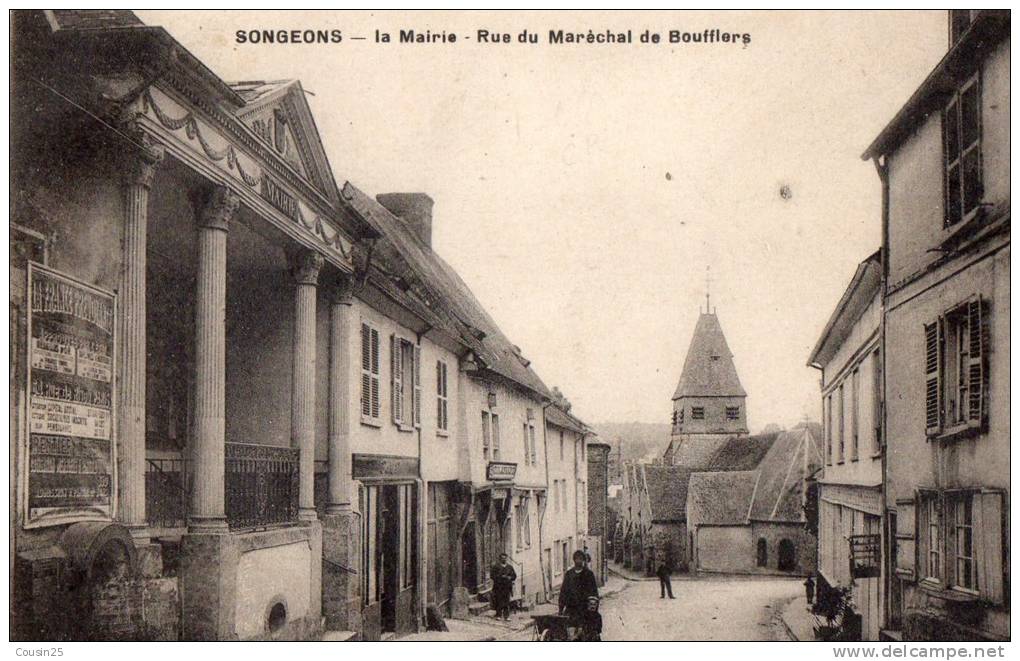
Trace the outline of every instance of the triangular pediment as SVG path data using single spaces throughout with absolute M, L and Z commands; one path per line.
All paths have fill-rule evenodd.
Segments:
M 300 82 L 296 80 L 276 81 L 245 81 L 229 84 L 246 101 L 246 105 L 238 111 L 237 116 L 267 146 L 310 184 L 333 202 L 337 202 L 337 189 L 322 143 Z

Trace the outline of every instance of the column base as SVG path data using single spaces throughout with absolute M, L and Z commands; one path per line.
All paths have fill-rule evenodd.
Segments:
M 237 580 L 237 569 L 240 552 L 233 535 L 206 532 L 198 533 L 190 530 L 181 538 L 179 576 L 182 610 L 182 639 L 188 641 L 203 641 L 230 640 L 236 638 L 235 623 Z
M 322 609 L 326 631 L 362 631 L 360 580 L 360 516 L 348 508 L 347 512 L 337 513 L 327 512 L 321 520 L 323 561 L 322 566 Z
M 326 505 L 325 510 L 325 515 L 348 515 L 352 513 L 352 505 L 348 502 L 346 503 L 331 503 Z
M 319 517 L 316 508 L 299 508 L 298 513 L 298 520 L 308 522 L 317 521 Z
M 229 527 L 225 518 L 219 517 L 193 517 L 188 518 L 188 533 L 197 535 L 208 534 L 229 534 Z

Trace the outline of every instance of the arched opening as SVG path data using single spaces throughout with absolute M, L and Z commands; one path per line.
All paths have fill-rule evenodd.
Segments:
M 796 564 L 795 549 L 793 542 L 788 539 L 782 539 L 779 544 L 778 551 L 778 569 L 782 571 L 790 571 L 794 569 Z
M 267 630 L 271 633 L 277 632 L 286 624 L 287 618 L 287 612 L 285 604 L 281 602 L 276 602 L 270 607 L 267 617 Z
M 767 567 L 767 541 L 763 538 L 759 538 L 757 542 L 757 550 L 756 555 L 758 567 Z

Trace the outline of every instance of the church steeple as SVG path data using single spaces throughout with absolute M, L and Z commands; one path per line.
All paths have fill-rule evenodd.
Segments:
M 703 312 L 699 318 L 686 357 L 681 376 L 673 396 L 674 400 L 684 397 L 746 397 L 746 392 L 741 385 L 730 350 L 715 312 Z

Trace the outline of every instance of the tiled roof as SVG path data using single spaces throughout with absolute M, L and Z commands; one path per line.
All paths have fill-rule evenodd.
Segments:
M 700 524 L 737 525 L 746 523 L 753 493 L 758 479 L 758 471 L 727 471 L 725 472 L 701 472 L 693 474 L 690 479 L 687 505 L 688 527 Z
M 673 396 L 674 400 L 683 397 L 723 396 L 746 396 L 736 371 L 728 345 L 717 317 L 714 313 L 702 313 L 699 318 L 686 356 L 681 376 Z
M 802 501 L 805 477 L 812 475 L 821 464 L 822 458 L 819 442 L 820 426 L 812 423 L 800 426 L 780 434 L 758 467 L 760 477 L 750 512 L 750 519 L 765 521 L 803 521 Z
M 689 469 L 680 466 L 644 465 L 643 468 L 645 489 L 648 495 L 652 521 L 686 521 L 686 502 L 688 494 L 688 483 L 692 474 Z
M 442 325 L 443 329 L 469 347 L 489 370 L 544 397 L 551 397 L 548 389 L 517 349 L 506 337 L 456 272 L 438 255 L 421 241 L 408 225 L 372 198 L 348 182 L 343 189 L 343 196 L 382 236 L 376 246 L 373 259 L 396 280 L 400 280 Z
M 582 434 L 588 431 L 584 423 L 574 416 L 554 404 L 546 408 L 546 421 L 558 427 Z
M 752 470 L 756 468 L 772 446 L 779 433 L 771 433 L 752 436 L 735 436 L 728 439 L 713 455 L 705 467 L 705 471 L 743 471 Z

